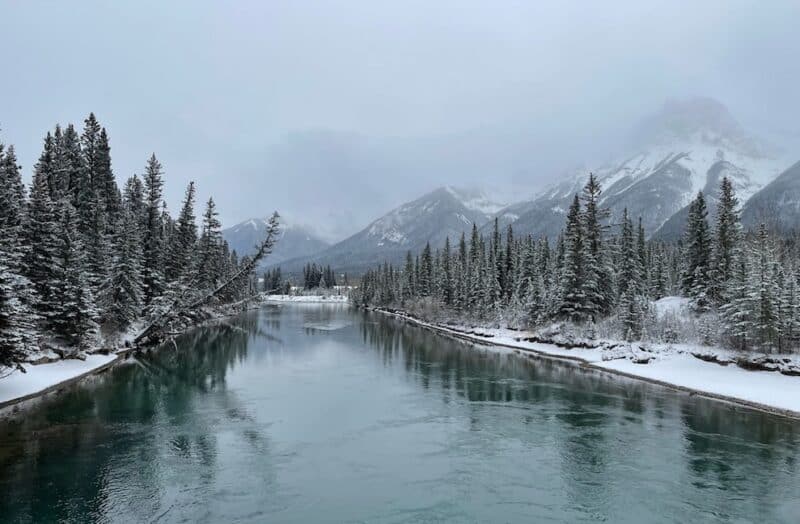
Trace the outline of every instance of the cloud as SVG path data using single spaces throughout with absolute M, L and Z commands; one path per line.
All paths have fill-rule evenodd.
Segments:
M 43 4 L 2 1 L 0 43 L 7 57 L 5 81 L 0 84 L 2 140 L 15 143 L 27 173 L 38 156 L 43 134 L 57 122 L 79 122 L 93 110 L 110 130 L 116 172 L 120 179 L 140 170 L 153 150 L 166 166 L 169 207 L 176 209 L 188 179 L 197 180 L 201 196 L 215 195 L 227 223 L 281 209 L 338 237 L 355 230 L 392 206 L 442 184 L 480 185 L 514 198 L 533 193 L 572 165 L 609 155 L 622 146 L 633 124 L 668 98 L 701 94 L 720 99 L 747 125 L 772 133 L 800 136 L 797 122 L 800 40 L 794 36 L 800 5 L 792 1 L 761 3 L 739 1 L 683 2 L 442 2 L 302 1 L 292 2 L 184 2 Z

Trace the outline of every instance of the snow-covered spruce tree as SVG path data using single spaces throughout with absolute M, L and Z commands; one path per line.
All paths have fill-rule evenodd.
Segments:
M 145 222 L 143 232 L 143 276 L 145 305 L 149 304 L 163 292 L 165 284 L 163 268 L 164 256 L 164 249 L 163 228 L 161 211 L 163 180 L 163 168 L 153 153 L 147 163 L 144 176 L 144 186 L 145 190 L 144 201 Z
M 752 330 L 754 338 L 761 347 L 765 349 L 778 348 L 780 334 L 778 312 L 778 303 L 779 291 L 776 284 L 775 273 L 775 257 L 774 250 L 765 225 L 761 224 L 751 252 L 752 264 L 752 270 L 749 277 L 747 291 L 750 313 L 752 317 Z
M 566 227 L 564 234 L 564 256 L 560 276 L 560 303 L 558 312 L 561 317 L 576 321 L 586 320 L 592 311 L 587 305 L 587 299 L 584 292 L 585 288 L 585 257 L 584 239 L 579 196 L 575 195 L 573 202 L 568 211 Z
M 682 289 L 685 294 L 692 298 L 694 308 L 699 311 L 706 311 L 710 305 L 709 299 L 711 242 L 707 217 L 707 210 L 703 193 L 699 192 L 697 196 L 690 205 L 684 241 L 685 245 L 685 265 L 682 276 Z
M 609 215 L 609 210 L 598 207 L 602 191 L 599 183 L 594 175 L 590 174 L 589 180 L 583 190 L 581 198 L 583 205 L 583 211 L 581 215 L 581 229 L 584 237 L 582 242 L 583 254 L 583 280 L 586 314 L 593 318 L 607 314 L 610 310 L 613 302 L 612 273 L 607 258 L 603 243 L 606 227 L 603 222 Z
M 724 177 L 720 183 L 719 198 L 713 237 L 712 266 L 709 292 L 715 304 L 721 304 L 723 300 L 724 289 L 733 271 L 735 245 L 740 241 L 741 227 L 738 211 L 738 201 L 735 195 L 732 183 L 728 177 Z
M 502 282 L 504 300 L 509 301 L 516 287 L 516 273 L 518 269 L 515 263 L 519 255 L 515 251 L 515 242 L 512 224 L 508 223 L 506 230 L 506 239 L 504 261 L 504 278 Z
M 23 233 L 26 249 L 24 253 L 24 267 L 25 275 L 32 283 L 36 294 L 35 310 L 47 322 L 56 311 L 60 300 L 56 276 L 57 254 L 59 243 L 58 235 L 59 225 L 55 204 L 51 198 L 52 165 L 51 150 L 53 141 L 49 135 L 45 140 L 45 150 L 35 168 L 29 200 L 26 226 Z
M 449 237 L 447 236 L 441 258 L 441 279 L 442 301 L 448 306 L 454 305 L 455 289 L 453 278 L 452 265 L 453 262 Z
M 64 199 L 61 204 L 59 238 L 55 281 L 58 288 L 58 306 L 52 317 L 50 323 L 55 334 L 70 346 L 81 349 L 86 348 L 97 331 L 97 310 L 88 280 L 84 249 L 78 229 L 78 216 L 72 205 Z
M 25 196 L 19 168 L 13 146 L 4 152 L 4 146 L 0 142 L 0 368 L 12 366 L 25 358 L 36 349 L 37 339 L 34 322 L 35 316 L 32 309 L 35 299 L 30 281 L 22 275 L 24 248 L 22 229 L 25 218 Z
M 422 296 L 430 296 L 433 290 L 433 261 L 430 243 L 427 243 L 421 254 L 420 259 L 419 282 L 418 281 L 419 293 Z
M 735 348 L 741 350 L 747 350 L 750 343 L 753 326 L 752 319 L 751 303 L 749 293 L 749 275 L 748 260 L 743 242 L 739 242 L 733 246 L 731 272 L 722 292 L 722 303 L 720 307 L 720 312 L 728 338 Z
M 140 235 L 143 239 L 147 224 L 147 211 L 144 199 L 144 186 L 140 178 L 135 174 L 126 181 L 123 192 L 123 204 L 134 216 L 137 222 Z
M 223 257 L 223 245 L 221 231 L 221 226 L 213 199 L 209 197 L 203 217 L 202 232 L 198 247 L 198 259 L 196 283 L 199 288 L 204 291 L 214 288 L 223 274 L 222 261 Z
M 132 209 L 124 208 L 122 214 L 118 235 L 115 242 L 116 250 L 109 277 L 101 289 L 98 301 L 102 311 L 102 322 L 118 331 L 124 331 L 141 316 L 143 307 L 142 248 L 141 239 L 138 221 Z
M 647 294 L 649 288 L 647 284 L 649 280 L 652 263 L 651 262 L 646 244 L 646 235 L 641 216 L 638 217 L 637 240 L 637 255 L 640 272 L 639 277 L 639 284 L 638 293 L 643 295 Z
M 168 280 L 174 282 L 183 279 L 186 275 L 188 270 L 195 267 L 194 255 L 198 236 L 194 209 L 195 201 L 195 187 L 194 182 L 190 182 L 186 190 L 181 210 L 176 222 L 173 238 L 170 244 L 170 255 L 167 260 L 166 275 Z
M 404 268 L 404 297 L 406 300 L 410 300 L 416 297 L 416 286 L 414 270 L 414 262 L 410 249 L 406 256 L 406 260 Z
M 76 211 L 80 208 L 82 203 L 86 201 L 91 190 L 91 185 L 85 165 L 81 148 L 79 135 L 72 124 L 68 124 L 61 134 L 57 134 L 56 155 L 55 163 L 57 175 L 62 178 L 61 186 L 66 183 L 68 200 Z M 85 224 L 85 218 L 79 215 L 79 226 Z
M 630 340 L 638 339 L 641 335 L 642 323 L 642 314 L 639 303 L 638 294 L 642 288 L 641 281 L 642 270 L 640 264 L 637 247 L 634 240 L 633 225 L 626 208 L 623 212 L 621 233 L 619 242 L 620 246 L 620 260 L 617 278 L 618 306 L 618 318 L 621 325 L 623 338 Z
M 785 270 L 783 283 L 780 287 L 781 292 L 780 301 L 781 305 L 780 328 L 782 342 L 781 347 L 787 349 L 791 349 L 797 346 L 798 340 L 800 340 L 800 286 L 798 286 L 798 274 L 794 265 L 791 265 Z

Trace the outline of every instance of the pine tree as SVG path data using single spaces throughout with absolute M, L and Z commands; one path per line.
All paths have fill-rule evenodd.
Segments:
M 723 291 L 733 271 L 733 254 L 735 245 L 739 242 L 741 227 L 738 212 L 738 201 L 735 196 L 732 182 L 725 176 L 721 182 L 714 235 L 713 252 L 713 276 L 711 280 L 710 293 L 715 303 L 719 304 L 723 298 Z
M 33 285 L 36 295 L 35 309 L 42 318 L 50 319 L 58 307 L 60 293 L 55 278 L 59 242 L 58 237 L 59 226 L 55 206 L 51 198 L 51 190 L 50 153 L 46 150 L 35 167 L 29 202 L 26 227 L 23 236 L 28 249 L 24 253 L 24 269 L 27 277 Z
M 145 304 L 149 304 L 163 292 L 165 284 L 163 271 L 164 251 L 163 226 L 161 212 L 161 203 L 163 183 L 163 175 L 162 166 L 153 154 L 148 161 L 145 172 L 144 178 L 145 196 L 144 200 L 146 221 L 143 232 L 143 276 Z
M 25 197 L 20 172 L 13 146 L 3 153 L 4 146 L 0 142 L 0 367 L 9 367 L 19 362 L 36 349 L 37 338 L 34 324 L 35 316 L 32 310 L 35 299 L 30 281 L 22 275 L 24 248 L 22 229 L 25 218 Z
M 202 233 L 199 241 L 198 254 L 197 283 L 201 289 L 209 289 L 215 287 L 223 274 L 222 260 L 224 255 L 221 227 L 213 198 L 209 198 L 203 218 Z M 311 287 L 318 287 L 318 281 Z M 314 265 L 315 274 L 317 271 Z
M 637 238 L 637 253 L 639 272 L 639 282 L 640 286 L 639 293 L 645 293 L 647 290 L 647 283 L 649 280 L 650 266 L 647 253 L 645 230 L 642 221 L 641 215 L 638 219 Z
M 420 263 L 419 280 L 418 284 L 419 288 L 419 292 L 421 296 L 430 296 L 433 290 L 433 262 L 430 243 L 426 243 L 426 245 L 422 252 L 420 259 Z
M 641 334 L 642 316 L 639 306 L 638 293 L 642 286 L 640 280 L 642 272 L 640 266 L 637 246 L 634 239 L 633 224 L 625 208 L 622 219 L 622 231 L 620 237 L 620 266 L 617 281 L 619 300 L 618 313 L 625 338 L 631 340 L 639 338 Z
M 59 303 L 50 323 L 55 333 L 72 347 L 85 348 L 97 329 L 96 319 L 97 313 L 87 276 L 87 270 L 82 242 L 79 234 L 77 213 L 69 202 L 62 203 L 59 237 L 58 262 L 56 268 L 56 280 L 59 291 Z
M 584 251 L 582 255 L 583 263 L 584 308 L 589 316 L 603 315 L 609 312 L 613 300 L 612 279 L 603 244 L 604 228 L 603 221 L 608 217 L 609 211 L 598 207 L 602 191 L 599 183 L 594 175 L 590 173 L 590 178 L 583 190 L 582 199 L 584 206 L 584 210 L 581 216 L 581 229 L 584 236 L 582 240 L 582 247 Z
M 752 251 L 753 267 L 748 284 L 748 297 L 752 319 L 752 331 L 756 339 L 765 347 L 769 348 L 778 346 L 779 328 L 778 307 L 777 303 L 778 295 L 774 272 L 774 252 L 765 225 L 761 224 L 755 244 Z
M 514 247 L 514 237 L 512 224 L 509 223 L 507 227 L 506 236 L 506 249 L 504 257 L 504 267 L 502 283 L 503 291 L 503 295 L 506 300 L 510 299 L 515 287 L 514 275 L 516 270 L 514 263 L 515 258 Z
M 444 303 L 449 306 L 453 305 L 455 293 L 453 278 L 451 257 L 452 257 L 449 237 L 446 237 L 445 244 L 441 257 L 441 285 L 442 291 L 441 293 Z
M 584 257 L 585 253 L 583 232 L 582 228 L 580 202 L 579 198 L 576 194 L 568 212 L 566 228 L 564 234 L 564 258 L 561 270 L 560 280 L 561 288 L 559 292 L 560 298 L 559 315 L 576 321 L 586 320 L 588 311 L 594 312 L 587 307 L 587 300 L 584 292 L 585 286 L 585 262 Z
M 710 263 L 710 248 L 711 242 L 707 218 L 707 211 L 703 194 L 699 192 L 695 200 L 691 203 L 685 236 L 685 253 L 686 265 L 683 272 L 682 281 L 682 290 L 693 300 L 693 304 L 696 309 L 702 311 L 709 307 Z
M 130 208 L 123 211 L 118 237 L 115 242 L 117 251 L 113 259 L 110 277 L 101 289 L 101 293 L 98 300 L 103 311 L 103 322 L 110 324 L 120 331 L 125 330 L 141 316 L 143 306 L 142 255 L 142 247 L 138 221 L 134 213 Z
M 416 284 L 414 269 L 414 263 L 411 251 L 407 251 L 405 266 L 403 271 L 404 277 L 405 299 L 411 299 L 416 298 L 417 295 Z

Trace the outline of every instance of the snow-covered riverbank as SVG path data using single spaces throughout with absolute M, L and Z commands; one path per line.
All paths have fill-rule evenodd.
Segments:
M 43 394 L 82 377 L 96 372 L 108 366 L 122 356 L 118 354 L 93 354 L 86 356 L 85 360 L 75 359 L 64 359 L 44 364 L 22 364 L 26 372 L 15 370 L 9 375 L 0 380 L 0 408 Z
M 264 295 L 264 302 L 283 303 L 347 303 L 348 299 L 347 295 Z
M 43 363 L 22 363 L 25 373 L 17 369 L 0 378 L 0 411 L 5 412 L 7 408 L 60 389 L 83 378 L 100 372 L 126 357 L 132 350 L 129 343 L 138 332 L 139 326 L 135 326 L 116 341 L 114 348 L 107 353 L 89 353 L 83 358 L 66 357 Z M 222 320 L 241 311 L 211 312 L 206 320 L 181 327 L 171 334 L 178 335 Z M 42 356 L 57 357 L 54 352 Z M 156 347 L 152 345 L 146 345 L 141 349 Z
M 731 363 L 729 355 L 723 350 L 713 350 L 682 345 L 660 345 L 643 348 L 635 344 L 612 345 L 608 344 L 584 348 L 569 348 L 547 343 L 527 341 L 534 333 L 495 328 L 489 329 L 430 323 L 400 312 L 377 309 L 375 310 L 448 335 L 480 343 L 511 348 L 523 353 L 575 361 L 583 366 L 652 382 L 712 398 L 740 404 L 800 419 L 800 376 L 792 376 L 773 371 L 748 370 Z M 700 357 L 713 357 L 724 364 L 705 360 Z M 793 359 L 787 358 L 791 365 L 798 364 Z

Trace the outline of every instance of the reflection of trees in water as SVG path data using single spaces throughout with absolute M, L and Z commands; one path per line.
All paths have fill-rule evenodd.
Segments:
M 783 488 L 798 476 L 797 460 L 798 440 L 800 429 L 796 421 L 735 407 L 719 409 L 718 404 L 707 399 L 693 398 L 683 401 L 681 408 L 681 417 L 684 424 L 684 441 L 689 460 L 691 484 L 698 488 L 714 488 L 746 497 L 751 500 L 767 501 L 778 496 Z
M 235 396 L 225 390 L 225 373 L 246 358 L 248 341 L 258 330 L 258 314 L 241 315 L 229 324 L 201 328 L 179 338 L 177 351 L 169 345 L 131 360 L 131 364 L 114 367 L 101 375 L 69 388 L 58 397 L 44 400 L 20 417 L 1 425 L 0 456 L 0 514 L 13 520 L 37 522 L 101 520 L 108 509 L 121 516 L 120 505 L 136 504 L 128 510 L 138 516 L 152 518 L 168 509 L 159 506 L 165 496 L 170 497 L 167 478 L 185 473 L 184 484 L 195 486 L 199 493 L 210 489 L 215 478 L 218 442 L 215 428 L 222 424 L 228 430 L 234 429 L 266 463 L 270 462 L 268 440 Z M 196 403 L 212 402 L 220 408 L 212 410 L 196 409 Z M 209 420 L 220 413 L 224 414 L 223 421 Z
M 685 464 L 665 464 L 681 477 L 681 469 L 693 479 L 694 486 L 688 486 L 686 498 L 698 497 L 698 507 L 709 504 L 710 495 L 696 488 L 715 486 L 721 488 L 717 496 L 751 490 L 748 497 L 760 497 L 781 492 L 781 484 L 795 484 L 799 424 L 795 421 L 663 389 L 640 381 L 627 379 L 547 359 L 529 359 L 506 353 L 475 351 L 466 343 L 446 338 L 429 330 L 407 326 L 397 319 L 365 314 L 361 329 L 364 342 L 377 348 L 383 364 L 390 367 L 401 363 L 411 378 L 425 388 L 439 387 L 445 397 L 454 394 L 473 403 L 497 402 L 535 405 L 523 420 L 527 426 L 559 420 L 563 432 L 554 440 L 560 452 L 562 474 L 571 505 L 589 514 L 608 515 L 614 509 L 602 506 L 605 502 L 619 499 L 611 494 L 618 484 L 610 480 L 642 462 L 636 454 L 647 455 L 654 451 L 640 448 L 666 438 L 675 438 L 676 454 Z M 472 410 L 473 426 L 484 427 L 487 411 Z M 680 453 L 681 442 L 685 442 L 685 452 Z

